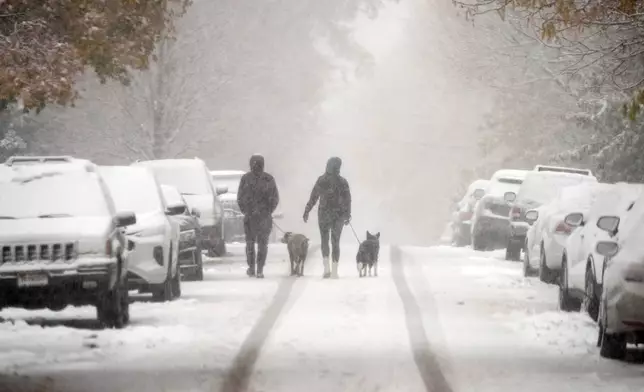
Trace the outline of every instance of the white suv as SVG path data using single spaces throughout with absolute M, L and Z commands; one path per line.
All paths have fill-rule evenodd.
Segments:
M 207 250 L 210 256 L 226 256 L 226 246 L 224 238 L 223 217 L 223 208 L 218 196 L 228 192 L 228 188 L 224 186 L 215 187 L 211 175 L 204 161 L 196 159 L 173 159 L 142 161 L 138 161 L 132 164 L 133 166 L 146 167 L 152 170 L 160 184 L 174 186 L 179 190 L 188 203 L 191 209 L 196 209 L 199 213 L 199 222 L 202 228 L 200 241 L 202 248 Z
M 14 166 L 2 165 L 0 186 L 0 307 L 15 306 L 31 309 L 48 308 L 57 312 L 69 305 L 96 305 L 98 320 L 105 326 L 123 328 L 129 321 L 129 301 L 127 287 L 127 244 L 121 229 L 137 223 L 134 214 L 126 212 L 117 214 L 110 192 L 94 165 L 86 162 L 83 166 L 71 163 L 18 165 Z
M 142 167 L 120 166 L 101 166 L 99 170 L 111 191 L 115 204 L 117 208 L 134 212 L 137 220 L 137 224 L 129 227 L 126 234 L 132 245 L 129 257 L 129 289 L 137 289 L 141 292 L 152 292 L 156 300 L 168 301 L 180 296 L 180 273 L 178 269 L 179 235 L 179 224 L 167 218 L 172 212 L 167 210 L 160 186 L 151 171 Z

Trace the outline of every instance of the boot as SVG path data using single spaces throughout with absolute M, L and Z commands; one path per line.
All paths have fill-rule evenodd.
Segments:
M 256 277 L 260 279 L 263 279 L 264 277 L 263 270 L 263 266 L 258 266 L 257 271 Z
M 254 277 L 255 275 L 255 270 L 254 266 L 247 268 L 247 270 L 246 272 L 249 277 Z
M 324 271 L 323 278 L 327 279 L 328 278 L 330 277 L 330 272 L 329 259 L 328 257 L 324 257 L 323 260 Z
M 332 266 L 331 278 L 336 279 L 338 279 L 338 262 L 334 262 L 333 261 Z

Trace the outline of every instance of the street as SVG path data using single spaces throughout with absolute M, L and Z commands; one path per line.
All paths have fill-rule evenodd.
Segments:
M 242 246 L 232 249 L 238 255 L 220 260 L 210 260 L 204 282 L 183 282 L 181 299 L 168 303 L 152 303 L 142 296 L 131 306 L 131 325 L 122 330 L 99 330 L 94 322 L 94 308 L 69 308 L 61 312 L 6 309 L 0 312 L 0 372 L 0 391 L 88 392 L 93 391 L 266 391 L 434 391 L 438 392 L 563 391 L 642 391 L 643 355 L 633 348 L 627 362 L 600 360 L 596 346 L 596 325 L 585 315 L 557 311 L 557 288 L 521 276 L 521 264 L 503 260 L 504 252 L 476 252 L 466 248 L 381 246 L 379 277 L 358 278 L 355 263 L 356 245 L 343 245 L 339 280 L 321 280 L 322 266 L 318 245 L 310 251 L 303 279 L 287 277 L 287 254 L 283 245 L 271 245 L 264 280 L 246 278 Z

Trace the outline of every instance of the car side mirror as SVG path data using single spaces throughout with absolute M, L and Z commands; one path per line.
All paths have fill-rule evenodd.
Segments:
M 616 216 L 603 216 L 598 219 L 597 223 L 597 227 L 607 232 L 612 235 L 615 235 L 620 222 L 620 218 Z
M 536 210 L 530 210 L 525 213 L 525 218 L 528 223 L 532 224 L 537 220 L 539 216 L 539 212 Z
M 228 186 L 217 186 L 216 189 L 217 196 L 228 193 Z
M 116 228 L 120 228 L 133 225 L 137 222 L 135 213 L 129 212 L 122 212 L 117 214 L 115 218 L 114 217 Z
M 619 247 L 617 243 L 612 241 L 599 241 L 596 246 L 596 249 L 597 253 L 601 255 L 609 258 L 614 256 L 618 253 L 619 249 Z
M 476 189 L 473 194 L 474 199 L 476 200 L 480 200 L 485 194 L 485 190 L 483 189 Z
M 570 213 L 565 217 L 564 221 L 568 226 L 575 227 L 583 226 L 584 222 L 584 218 L 582 213 Z
M 166 209 L 166 214 L 170 216 L 180 215 L 185 214 L 187 206 L 180 204 L 178 205 L 168 206 L 167 211 Z
M 200 211 L 196 208 L 192 208 L 192 210 L 190 212 L 192 216 L 199 218 L 201 215 Z
M 512 192 L 506 192 L 504 195 L 504 200 L 509 203 L 511 203 L 515 201 L 516 199 L 516 193 Z

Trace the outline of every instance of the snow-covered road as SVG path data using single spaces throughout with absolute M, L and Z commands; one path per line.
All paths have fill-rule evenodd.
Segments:
M 92 308 L 71 308 L 59 313 L 6 309 L 0 314 L 0 391 L 88 392 L 93 391 L 276 391 L 470 391 L 474 392 L 537 391 L 641 391 L 644 387 L 644 367 L 639 352 L 631 353 L 631 362 L 622 363 L 600 359 L 595 346 L 596 332 L 594 324 L 582 314 L 564 314 L 556 310 L 557 289 L 520 276 L 520 264 L 503 261 L 501 252 L 484 253 L 447 247 L 421 248 L 382 247 L 380 277 L 358 279 L 354 262 L 355 246 L 344 246 L 339 280 L 322 280 L 319 250 L 311 255 L 305 269 L 305 277 L 296 279 L 285 277 L 288 266 L 284 247 L 272 246 L 264 280 L 246 278 L 243 258 L 235 257 L 209 265 L 204 282 L 185 282 L 182 299 L 165 305 L 138 300 L 131 308 L 132 324 L 124 330 L 97 330 Z

